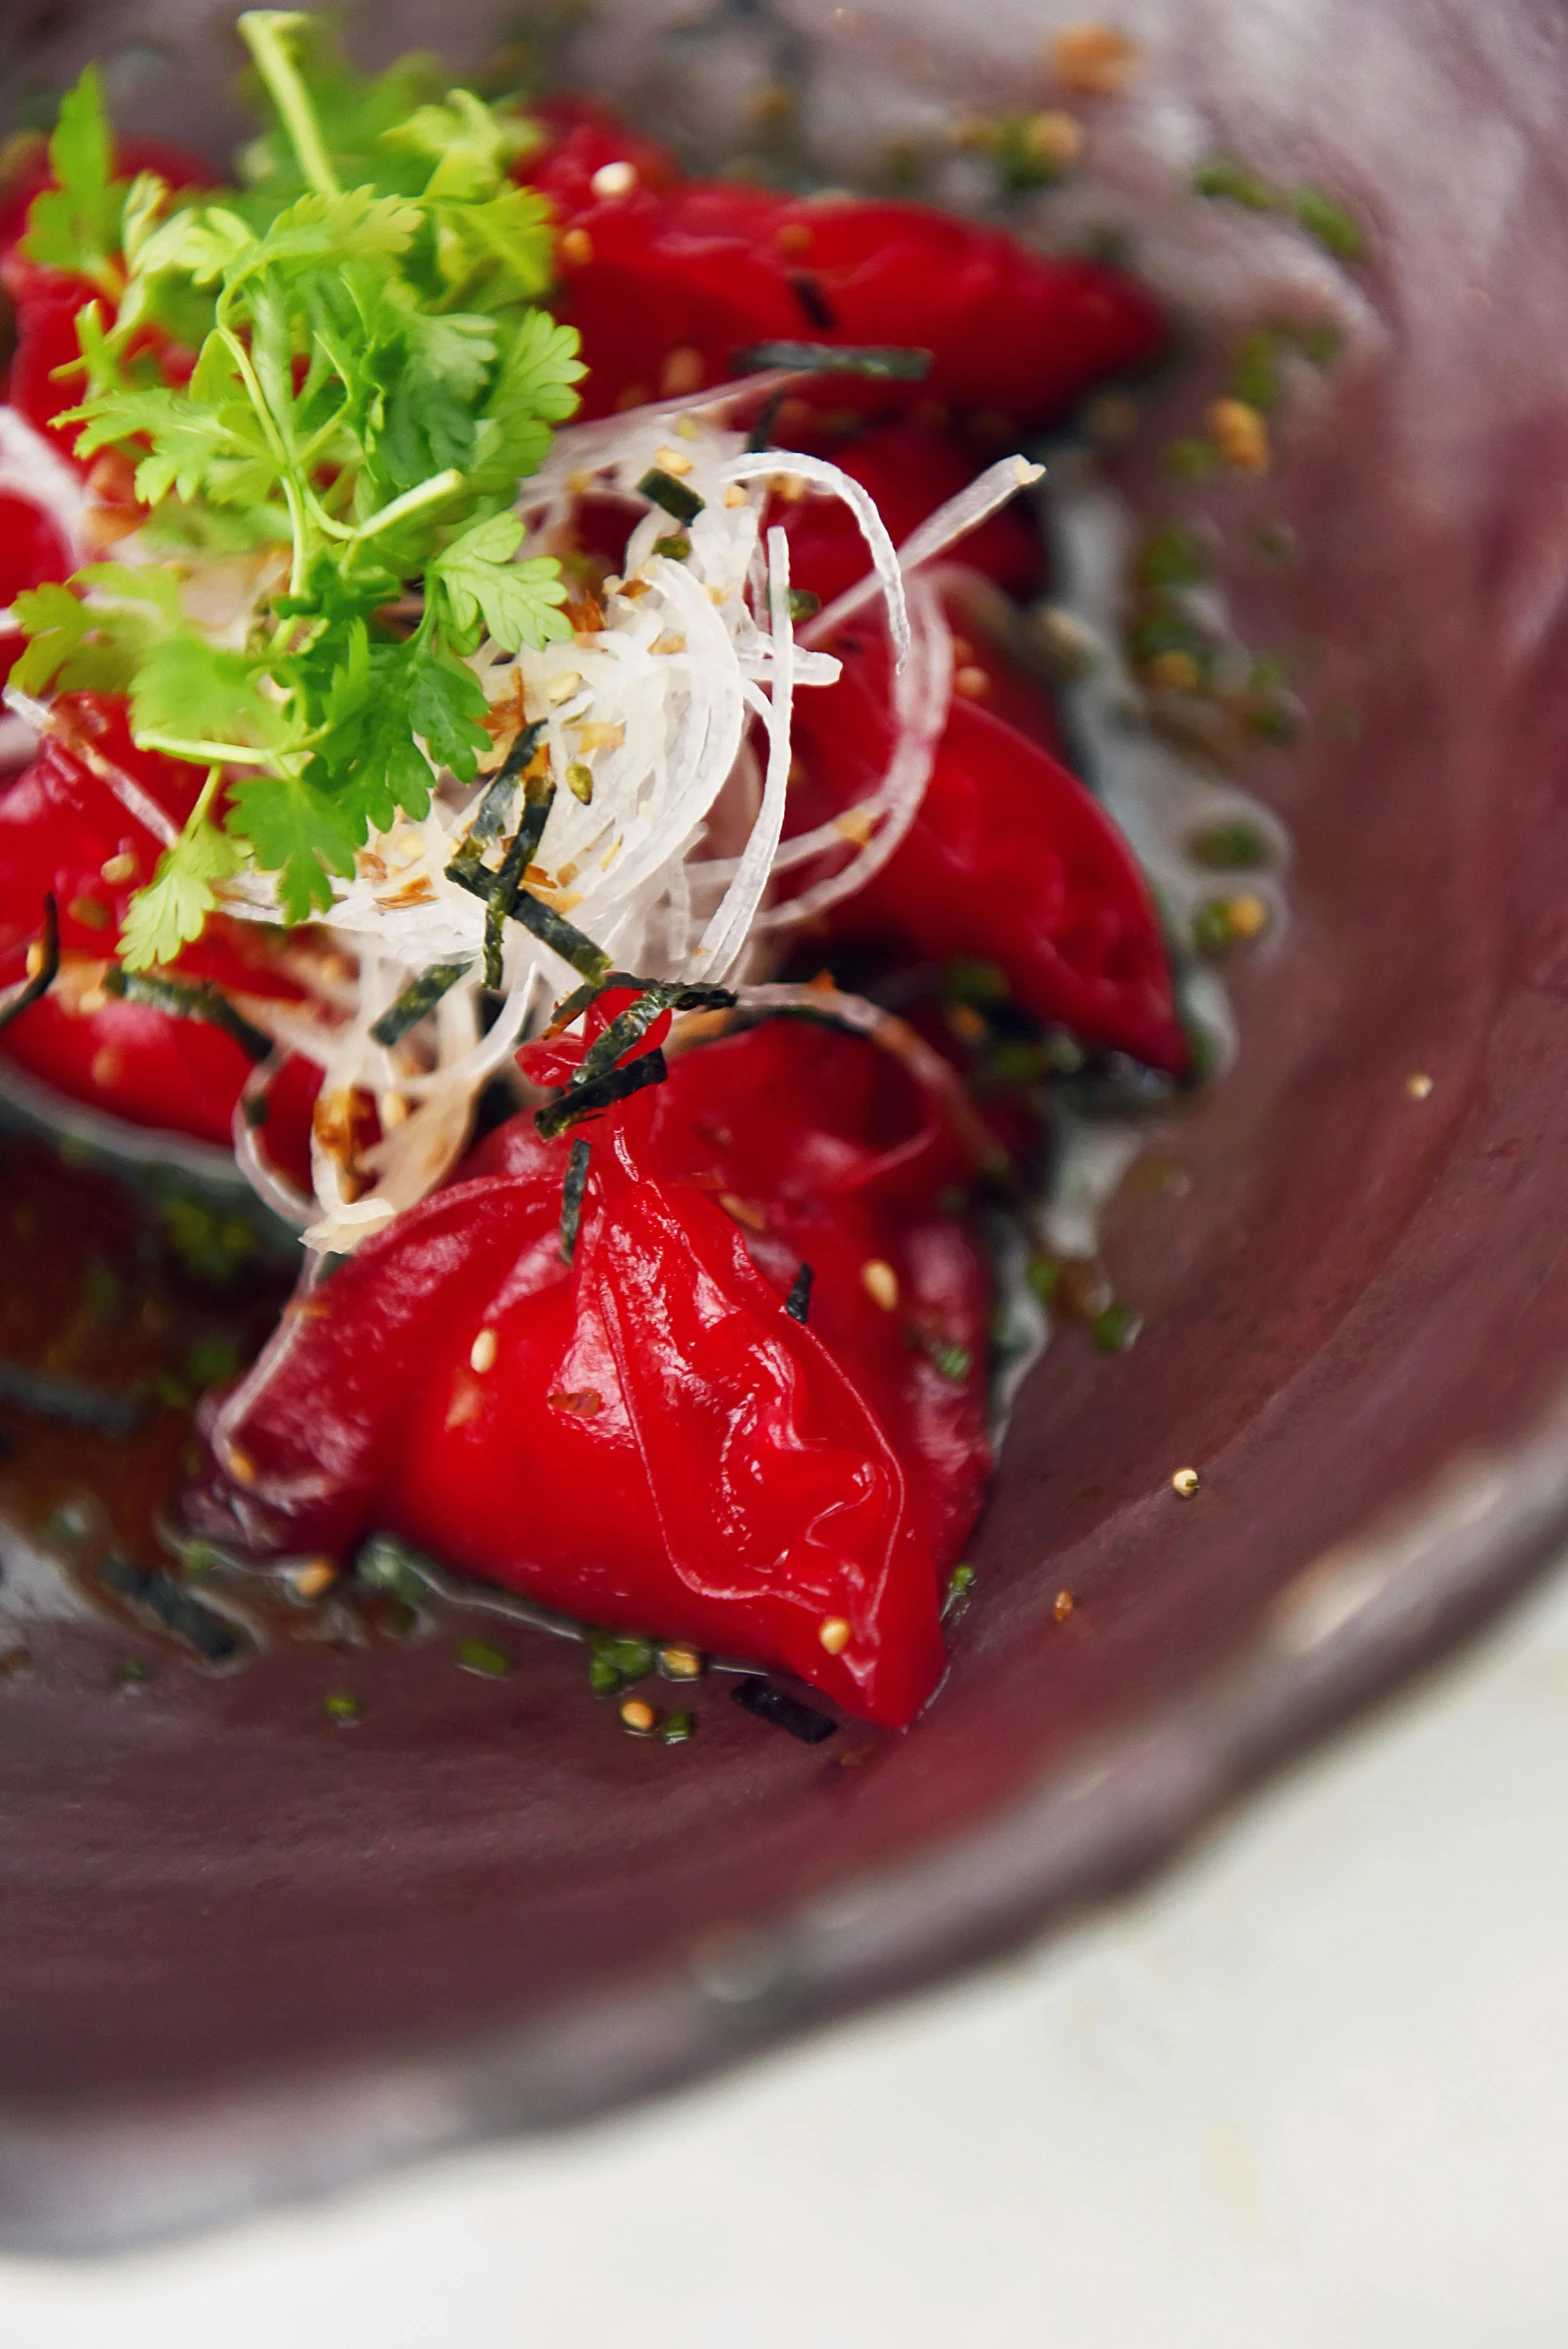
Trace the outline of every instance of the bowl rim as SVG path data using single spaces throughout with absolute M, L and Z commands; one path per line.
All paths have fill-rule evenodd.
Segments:
M 1568 1539 L 1568 1386 L 1520 1442 L 1455 1458 L 1421 1491 L 1317 1558 L 1282 1587 L 1242 1653 L 1152 1720 L 1111 1733 L 1092 1753 L 1051 1771 L 986 1822 L 953 1832 L 891 1868 L 689 1951 L 685 1967 L 664 1960 L 581 2001 L 546 2009 L 519 2025 L 460 2036 L 426 2054 L 186 2096 L 64 2111 L 0 2110 L 0 2252 L 47 2257 L 99 2256 L 159 2244 L 359 2184 L 447 2151 L 577 2127 L 729 2070 L 838 2021 L 1008 1955 L 1093 1906 L 1132 1891 L 1179 1857 L 1242 1796 L 1455 1648 L 1542 1575 Z

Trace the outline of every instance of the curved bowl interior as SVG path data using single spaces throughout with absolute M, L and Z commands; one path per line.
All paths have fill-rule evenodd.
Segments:
M 1158 1142 L 1191 1182 L 1135 1185 L 1109 1221 L 1108 1252 L 1146 1327 L 1126 1357 L 1056 1343 L 1026 1384 L 974 1556 L 982 1577 L 943 1696 L 911 1734 L 802 1747 L 710 1702 L 698 1745 L 669 1753 L 630 1742 L 582 1697 L 578 1659 L 541 1641 L 504 1684 L 453 1673 L 449 1657 L 389 1645 L 351 1658 L 366 1714 L 352 1737 L 323 1718 L 344 1658 L 295 1648 L 230 1679 L 169 1674 L 132 1705 L 105 1696 L 119 1634 L 96 1620 L 36 1625 L 33 1673 L 0 1690 L 7 1832 L 0 1860 L 0 2213 L 16 2241 L 90 2242 L 183 2223 L 487 2128 L 571 2117 L 996 1944 L 1166 1848 L 1241 1775 L 1378 1677 L 1365 1652 L 1282 1638 L 1281 1595 L 1337 1545 L 1421 1572 L 1467 1510 L 1475 1537 L 1423 1618 L 1386 1651 L 1389 1668 L 1511 1582 L 1568 1516 L 1555 1450 L 1528 1454 L 1532 1514 L 1508 1516 L 1509 1462 L 1552 1405 L 1568 1340 L 1568 1101 L 1559 1077 L 1568 971 L 1563 763 L 1568 753 L 1568 399 L 1555 304 L 1568 262 L 1562 138 L 1568 30 L 1544 0 L 1473 12 L 1456 0 L 1303 0 L 1269 13 L 1219 0 L 1136 0 L 1117 14 L 1150 48 L 1142 87 L 1091 114 L 1110 207 L 1146 224 L 1147 262 L 1221 338 L 1258 316 L 1257 251 L 1303 250 L 1279 223 L 1236 222 L 1184 192 L 1195 155 L 1219 147 L 1343 193 L 1373 230 L 1342 368 L 1283 422 L 1284 468 L 1223 505 L 1232 591 L 1252 636 L 1318 647 L 1307 744 L 1249 775 L 1295 834 L 1294 923 L 1282 947 L 1236 974 L 1241 1061 L 1202 1111 Z M 829 8 L 794 7 L 802 50 L 739 10 L 720 27 L 720 64 L 674 72 L 653 34 L 679 11 L 606 5 L 579 37 L 581 69 L 603 87 L 741 109 L 759 71 L 802 73 L 807 129 L 837 170 L 925 107 L 1005 102 L 1043 34 L 1035 6 L 1001 0 L 980 15 L 934 0 Z M 231 55 L 211 10 L 130 1 L 17 15 L 0 37 L 0 68 L 54 87 L 92 51 L 116 51 L 125 112 L 178 135 L 221 114 Z M 437 34 L 471 55 L 485 11 L 400 4 L 376 12 L 377 49 Z M 1475 1455 L 1503 1461 L 1426 1535 L 1375 1529 Z M 1250 552 L 1256 523 L 1292 522 L 1301 558 L 1283 571 Z M 1235 1742 L 1237 1689 L 1276 1688 L 1278 1720 Z M 1322 1701 L 1299 1705 L 1295 1662 L 1310 1651 Z M 1113 1819 L 1091 1797 L 1097 1771 L 1123 1788 Z M 1190 1462 L 1204 1481 L 1189 1503 L 1168 1482 Z M 1116 1778 L 1134 1749 L 1167 1762 Z

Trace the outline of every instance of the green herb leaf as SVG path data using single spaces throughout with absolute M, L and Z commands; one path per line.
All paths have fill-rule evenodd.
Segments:
M 560 609 L 567 592 L 555 558 L 532 558 L 519 563 L 510 560 L 525 533 L 517 515 L 502 512 L 472 526 L 430 564 L 426 581 L 438 581 L 446 596 L 458 635 L 476 634 L 480 613 L 491 637 L 507 652 L 571 639 L 572 625 Z
M 290 775 L 248 777 L 234 787 L 227 827 L 230 837 L 248 844 L 262 869 L 277 873 L 285 917 L 295 924 L 331 907 L 330 873 L 348 877 L 354 871 L 354 851 L 363 835 L 338 803 L 304 779 Z
M 121 934 L 120 958 L 127 971 L 140 972 L 155 964 L 174 961 L 183 946 L 198 937 L 216 901 L 213 884 L 234 874 L 244 861 L 235 842 L 205 820 L 188 831 L 160 857 L 152 883 L 137 893 L 130 903 Z
M 62 97 L 57 125 L 49 143 L 49 160 L 57 186 L 38 194 L 31 206 L 21 252 L 33 262 L 93 278 L 108 288 L 116 283 L 112 260 L 119 242 L 119 221 L 126 184 L 112 179 L 112 149 L 98 68 L 89 64 L 74 87 Z

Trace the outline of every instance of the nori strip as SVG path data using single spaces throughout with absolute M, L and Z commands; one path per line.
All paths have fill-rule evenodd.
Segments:
M 531 762 L 546 731 L 546 721 L 540 720 L 523 727 L 487 789 L 465 843 L 479 848 L 502 837 L 518 777 Z
M 12 989 L 0 1003 L 0 1031 L 46 993 L 59 973 L 60 960 L 57 901 L 51 891 L 44 897 L 43 955 L 39 970 Z
M 599 980 L 610 968 L 610 958 L 605 952 L 561 915 L 528 892 L 522 891 L 510 912 L 536 937 L 586 978 Z
M 155 1619 L 157 1623 L 190 1646 L 206 1663 L 229 1664 L 252 1652 L 253 1643 L 231 1619 L 213 1609 L 166 1571 L 145 1569 L 122 1557 L 112 1556 L 104 1563 L 100 1579 L 106 1589 Z
M 752 1675 L 740 1680 L 732 1692 L 733 1699 L 758 1718 L 810 1745 L 820 1744 L 835 1733 L 838 1725 L 834 1720 L 792 1697 L 760 1675 Z
M 813 1267 L 802 1261 L 785 1302 L 785 1311 L 802 1326 L 808 1323 L 810 1296 L 814 1278 Z
M 621 1061 L 643 1037 L 665 1008 L 657 990 L 650 989 L 615 1017 L 584 1054 L 581 1062 L 568 1081 L 569 1089 L 576 1089 L 594 1082 Z
M 820 282 L 807 272 L 791 273 L 788 281 L 799 307 L 810 325 L 825 333 L 837 331 L 839 324 L 838 317 Z
M 102 984 L 106 993 L 122 999 L 147 1005 L 168 1015 L 199 1020 L 220 1027 L 257 1064 L 267 1059 L 273 1051 L 273 1040 L 245 1019 L 211 982 L 192 984 L 140 972 L 131 972 L 112 962 L 104 973 Z
M 660 468 L 654 467 L 648 470 L 636 485 L 637 492 L 661 508 L 680 524 L 689 525 L 704 508 L 705 502 L 698 494 L 672 475 Z
M 145 1416 L 145 1399 L 137 1393 L 100 1388 L 82 1381 L 52 1376 L 16 1362 L 0 1360 L 0 1400 L 102 1435 L 124 1438 L 134 1434 Z
M 906 346 L 837 346 L 778 338 L 737 350 L 734 363 L 737 374 L 784 368 L 797 372 L 817 373 L 848 372 L 884 379 L 917 380 L 929 373 L 933 355 L 927 350 Z
M 535 1124 L 543 1139 L 554 1139 L 580 1120 L 615 1105 L 651 1085 L 665 1081 L 669 1070 L 662 1049 L 657 1048 L 637 1059 L 612 1070 L 592 1082 L 566 1090 L 553 1101 L 535 1112 Z
M 591 1145 L 587 1138 L 579 1137 L 572 1142 L 563 1189 L 560 1234 L 560 1255 L 568 1266 L 573 1262 L 591 1153 Z
M 515 911 L 519 890 L 540 843 L 556 791 L 553 777 L 528 785 L 523 816 L 498 868 L 486 913 L 484 951 L 484 979 L 486 986 L 499 989 L 503 976 L 502 943 L 505 919 Z
M 781 389 L 771 395 L 762 408 L 748 433 L 745 444 L 746 453 L 762 453 L 770 447 L 780 411 L 787 394 Z
M 472 967 L 470 961 L 433 964 L 408 984 L 392 1004 L 369 1028 L 370 1038 L 379 1045 L 390 1048 L 432 1011 L 443 996 Z
M 585 983 L 556 1005 L 549 1029 L 554 1034 L 571 1025 L 603 992 L 624 988 L 656 998 L 661 1006 L 678 1012 L 734 1008 L 738 999 L 732 990 L 711 984 L 647 980 L 633 973 L 611 970 L 599 979 Z

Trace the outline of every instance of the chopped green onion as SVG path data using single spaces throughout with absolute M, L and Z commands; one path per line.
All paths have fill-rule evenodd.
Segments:
M 1314 187 L 1306 186 L 1292 192 L 1288 202 L 1297 220 L 1323 247 L 1338 258 L 1349 261 L 1361 260 L 1365 253 L 1365 239 L 1359 224 L 1347 209 Z
M 691 540 L 683 533 L 670 533 L 654 540 L 653 553 L 673 561 L 684 561 L 691 554 Z
M 1117 1353 L 1129 1350 L 1136 1341 L 1142 1326 L 1142 1316 L 1129 1306 L 1114 1302 L 1093 1318 L 1092 1328 L 1095 1344 L 1101 1351 Z
M 661 468 L 651 467 L 636 484 L 637 492 L 672 516 L 680 524 L 689 525 L 704 508 L 705 501 L 684 483 Z
M 329 1719 L 341 1726 L 355 1725 L 361 1717 L 362 1708 L 359 1698 L 351 1693 L 335 1692 L 326 1696 L 324 1709 Z
M 1212 199 L 1228 199 L 1256 212 L 1277 210 L 1281 200 L 1279 192 L 1260 174 L 1234 158 L 1216 154 L 1199 164 L 1192 177 L 1196 193 Z
M 1268 844 L 1256 826 L 1241 820 L 1226 820 L 1204 827 L 1189 837 L 1188 848 L 1195 860 L 1213 871 L 1253 871 L 1268 862 Z
M 515 1669 L 515 1659 L 506 1651 L 483 1640 L 471 1639 L 462 1642 L 457 1649 L 458 1662 L 463 1669 L 474 1674 L 495 1678 L 505 1677 Z
M 696 1714 L 690 1710 L 674 1712 L 667 1716 L 663 1724 L 661 1733 L 663 1742 L 667 1745 L 673 1745 L 688 1741 L 694 1736 L 696 1728 Z
M 592 804 L 594 786 L 593 770 L 586 762 L 576 761 L 567 766 L 565 779 L 572 794 L 582 805 Z

